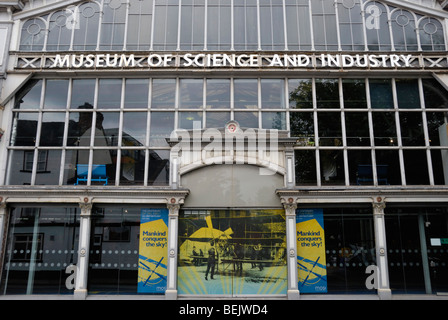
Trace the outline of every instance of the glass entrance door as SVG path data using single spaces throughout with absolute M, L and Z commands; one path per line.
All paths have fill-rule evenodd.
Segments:
M 286 295 L 287 289 L 286 240 L 285 210 L 184 210 L 180 213 L 179 221 L 178 293 L 186 295 L 210 295 L 233 296 L 256 295 Z

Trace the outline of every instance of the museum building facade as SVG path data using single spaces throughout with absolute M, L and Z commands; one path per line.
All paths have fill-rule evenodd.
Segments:
M 176 299 L 201 297 L 301 299 L 307 295 L 375 295 L 380 299 L 392 299 L 395 294 L 447 295 L 448 291 L 448 2 L 431 0 L 105 0 L 87 1 L 15 0 L 0 3 L 0 295 L 49 295 L 88 299 L 106 295 L 128 295 L 137 298 Z

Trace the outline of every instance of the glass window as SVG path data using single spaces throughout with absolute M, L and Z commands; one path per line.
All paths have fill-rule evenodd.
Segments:
M 344 108 L 367 108 L 366 88 L 364 79 L 343 79 L 342 81 Z
M 338 79 L 315 79 L 316 91 L 316 99 L 318 108 L 340 108 Z
M 395 9 L 391 14 L 392 30 L 395 50 L 402 51 L 418 51 L 415 16 L 411 13 L 407 11 L 399 9 Z
M 390 79 L 369 79 L 370 99 L 371 107 L 375 109 L 393 109 L 394 107 L 393 97 L 392 90 L 392 84 Z
M 206 127 L 209 128 L 221 128 L 225 127 L 226 123 L 230 121 L 230 112 L 214 112 L 208 111 L 206 114 Z
M 319 146 L 342 146 L 342 139 L 341 118 L 341 114 L 337 112 L 318 112 L 318 124 Z
M 71 15 L 70 17 L 70 12 L 65 10 L 60 10 L 62 11 L 57 11 L 51 14 L 49 21 L 49 29 L 52 32 L 48 32 L 47 44 L 46 49 L 49 51 L 65 51 L 69 50 L 70 46 L 72 30 L 71 28 L 73 23 Z
M 150 146 L 154 147 L 168 146 L 167 141 L 166 143 L 166 138 L 169 138 L 171 134 L 174 129 L 174 120 L 175 116 L 174 112 L 151 112 L 150 127 Z
M 62 146 L 64 138 L 65 118 L 66 114 L 59 112 L 60 113 L 54 112 L 45 112 L 42 116 L 42 122 L 39 146 Z
M 47 80 L 46 83 L 45 91 L 44 108 L 49 109 L 66 109 L 67 104 L 68 86 L 69 80 Z
M 209 0 L 207 10 L 207 50 L 231 50 L 231 3 L 227 0 Z
M 338 37 L 336 25 L 336 16 L 334 4 L 334 0 L 315 0 L 310 2 L 311 3 L 311 7 L 313 23 L 313 29 L 315 49 L 318 50 L 323 50 L 336 51 L 338 48 Z
M 418 81 L 417 79 L 395 79 L 396 85 L 398 108 L 409 109 L 421 109 L 420 103 L 420 99 Z
M 311 26 L 309 11 L 309 0 L 285 0 L 286 8 L 286 14 L 285 21 L 286 19 L 287 36 L 288 50 L 311 50 L 312 46 L 312 42 L 310 30 Z
M 448 108 L 448 95 L 445 88 L 435 79 L 422 79 L 424 99 L 426 109 L 439 108 Z
M 114 185 L 115 183 L 116 170 L 117 160 L 117 149 L 95 149 L 93 152 L 93 159 L 92 166 L 89 170 L 91 171 L 91 185 Z M 80 175 L 79 168 L 78 170 L 78 176 Z M 87 168 L 84 170 L 87 171 Z
M 314 116 L 313 112 L 290 112 L 290 133 L 291 137 L 296 137 L 300 138 L 301 145 L 310 146 L 314 146 L 315 139 L 314 122 Z
M 242 128 L 259 128 L 258 112 L 235 112 L 234 115 L 234 120 L 237 121 Z
M 312 79 L 288 79 L 289 97 L 289 107 L 292 108 L 302 109 L 303 108 L 313 108 L 313 99 L 312 92 L 313 94 Z
M 178 128 L 189 130 L 194 129 L 202 129 L 202 123 L 203 113 L 201 112 L 180 112 L 178 113 L 179 123 Z
M 364 50 L 364 37 L 363 30 L 364 28 L 362 20 L 361 7 L 359 0 L 352 0 L 350 1 L 343 1 L 337 4 L 338 12 L 339 29 L 341 40 L 341 46 L 342 50 L 347 50 L 360 51 Z
M 321 179 L 322 185 L 341 185 L 345 184 L 344 166 L 343 151 L 341 150 L 320 150 L 320 169 Z
M 122 140 L 121 145 L 124 146 L 146 146 L 147 120 L 147 112 L 124 112 L 123 116 Z
M 181 5 L 181 11 L 180 46 L 181 50 L 200 50 L 204 48 L 204 40 L 205 18 L 205 0 L 195 0 L 193 1 L 183 1 Z
M 12 131 L 11 136 L 11 146 L 33 146 L 36 144 L 37 128 L 38 119 L 39 113 L 30 113 L 18 112 L 14 114 Z
M 100 40 L 100 49 L 107 50 L 119 50 L 123 48 L 124 43 L 124 39 L 126 16 L 127 12 L 126 5 L 120 1 L 109 1 L 111 2 L 104 1 L 102 9 L 102 20 Z
M 61 164 L 61 158 L 62 150 L 39 150 L 38 153 L 36 173 L 35 185 L 59 185 L 59 180 Z
M 429 17 L 425 17 L 419 21 L 419 29 L 418 27 L 419 32 L 421 49 L 425 51 L 442 51 L 446 50 L 445 40 L 444 39 L 444 30 L 442 25 L 440 21 L 434 18 Z
M 25 51 L 42 51 L 44 46 L 45 37 L 46 29 L 46 15 L 45 17 L 39 18 L 30 19 L 25 22 L 22 27 L 20 47 L 20 50 Z
M 368 49 L 375 51 L 391 51 L 391 39 L 389 30 L 388 13 L 388 8 L 379 2 L 377 1 L 370 1 L 365 8 L 365 22 L 367 39 Z
M 120 108 L 121 106 L 122 79 L 99 79 L 98 95 L 98 99 L 97 108 L 99 109 L 103 109 Z
M 89 266 L 88 275 L 89 295 L 102 294 L 137 294 L 139 251 L 140 208 L 131 206 L 121 207 L 106 206 L 102 207 L 98 206 L 92 209 L 92 224 L 90 237 Z
M 18 93 L 16 96 L 14 108 L 19 109 L 40 109 L 40 104 L 42 88 L 42 80 L 37 80 L 33 79 L 28 82 Z
M 155 0 L 154 27 L 153 50 L 173 50 L 177 49 L 178 29 L 178 24 L 179 6 L 178 2 L 172 2 L 168 0 Z
M 124 108 L 132 109 L 133 108 L 144 109 L 148 107 L 148 102 L 149 80 L 147 79 L 126 79 L 125 84 L 125 93 Z
M 85 2 L 79 6 L 79 24 L 74 28 L 73 39 L 73 50 L 79 50 L 92 51 L 96 49 L 98 44 L 99 29 L 99 25 L 100 9 L 98 4 L 94 2 Z
M 180 79 L 179 105 L 179 109 L 202 109 L 203 103 L 203 79 Z
M 161 186 L 165 186 L 169 185 L 169 175 L 170 169 L 169 165 L 170 154 L 170 150 L 149 150 L 149 158 L 148 181 L 148 185 Z
M 127 149 L 122 149 L 121 152 L 120 175 L 120 185 L 124 186 L 129 185 L 143 185 L 144 181 L 145 159 L 145 150 Z
M 261 107 L 265 109 L 285 109 L 285 99 L 284 94 L 285 90 L 284 85 L 284 79 L 261 79 Z
M 269 50 L 283 50 L 285 47 L 284 24 L 283 9 L 283 0 L 260 0 L 259 6 L 260 16 L 260 29 L 261 45 L 262 49 Z
M 286 113 L 284 112 L 262 112 L 262 129 L 267 129 L 286 130 Z
M 119 137 L 119 125 L 120 113 L 116 112 L 107 112 L 99 113 L 99 111 L 96 115 L 96 122 L 95 135 L 94 146 L 98 146 L 102 147 L 107 146 L 117 146 Z
M 34 161 L 34 151 L 30 150 L 12 150 L 9 152 L 8 181 L 8 185 L 30 185 L 31 183 L 32 170 Z
M 258 79 L 234 79 L 234 107 L 237 109 L 254 109 L 258 108 Z
M 400 124 L 402 144 L 405 146 L 421 146 L 425 145 L 424 130 L 423 132 L 422 114 L 419 112 L 400 112 L 399 114 L 400 120 Z
M 370 138 L 368 117 L 368 113 L 364 112 L 345 112 L 345 120 L 346 134 L 347 146 L 370 146 Z
M 94 79 L 74 79 L 72 82 L 72 86 L 71 101 L 70 108 L 75 109 L 93 109 L 95 92 L 96 80 Z
M 428 185 L 429 183 L 428 166 L 426 150 L 408 150 L 404 149 L 403 152 L 404 163 L 405 167 L 406 183 L 408 185 Z
M 295 150 L 295 163 L 296 185 L 317 185 L 316 170 L 316 156 L 314 150 Z
M 165 108 L 174 109 L 175 104 L 176 92 L 176 79 L 152 79 L 152 93 L 151 108 Z
M 130 50 L 149 50 L 151 41 L 152 22 L 153 14 L 153 0 L 130 0 L 129 7 L 129 11 L 127 31 L 127 41 L 126 48 Z
M 448 185 L 448 148 L 440 150 L 431 150 L 431 157 L 433 173 L 434 181 L 434 185 Z
M 376 158 L 377 170 L 378 184 L 395 185 L 401 185 L 402 183 L 400 166 L 399 159 L 399 150 L 390 150 L 376 149 L 375 152 Z
M 66 267 L 77 264 L 79 235 L 79 209 L 72 207 L 59 207 L 48 206 L 44 207 L 13 207 L 11 210 L 5 254 L 5 261 L 2 274 L 1 289 L 2 294 L 68 294 L 73 293 L 73 288 L 67 288 L 66 283 L 74 285 L 73 281 L 66 281 L 70 276 L 66 271 Z
M 348 150 L 349 179 L 351 185 L 374 185 L 374 180 L 372 164 L 372 158 L 370 150 Z M 377 167 L 377 172 L 382 170 L 382 167 Z
M 206 79 L 206 109 L 230 109 L 230 79 Z
M 257 0 L 243 0 L 235 2 L 234 3 L 234 50 L 254 50 L 258 49 L 258 31 L 256 26 L 258 26 L 257 11 Z
M 368 207 L 324 207 L 323 212 L 324 216 L 326 259 L 327 265 L 327 280 L 329 293 L 345 293 L 354 292 L 359 293 L 363 292 L 368 293 L 365 283 L 366 277 L 366 267 L 370 265 L 376 265 L 375 242 L 375 238 L 373 222 L 372 209 Z
M 395 120 L 395 112 L 373 112 L 372 115 L 373 121 L 373 125 L 374 141 L 376 146 L 398 146 L 397 135 Z

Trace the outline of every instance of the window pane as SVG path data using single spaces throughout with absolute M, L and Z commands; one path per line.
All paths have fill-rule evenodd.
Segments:
M 290 127 L 291 137 L 299 137 L 301 145 L 314 146 L 315 141 L 314 120 L 314 116 L 313 112 L 290 112 Z
M 286 130 L 286 113 L 284 112 L 263 112 L 262 115 L 262 129 L 267 129 Z
M 234 2 L 234 48 L 237 50 L 256 50 L 258 47 L 258 38 L 257 25 L 258 25 L 256 1 L 252 0 L 246 0 L 242 1 Z
M 34 159 L 34 151 L 14 150 L 9 151 L 9 160 L 8 185 L 31 185 L 31 180 L 32 170 Z
M 176 86 L 176 79 L 153 79 L 152 86 L 152 93 L 151 108 L 167 108 L 174 109 L 175 104 Z
M 202 112 L 179 112 L 178 115 L 179 119 L 179 123 L 178 127 L 184 129 L 188 130 L 195 129 L 202 129 L 202 116 L 203 116 Z
M 371 107 L 375 109 L 393 109 L 394 107 L 392 91 L 392 87 L 391 80 L 387 79 L 369 79 L 370 97 L 371 103 Z
M 435 185 L 448 185 L 448 147 L 447 149 L 437 150 L 431 150 L 431 155 L 433 171 L 434 181 Z
M 97 108 L 99 109 L 120 108 L 121 104 L 122 79 L 99 79 L 98 99 Z
M 448 130 L 447 132 L 448 114 L 441 112 L 426 112 L 427 123 L 429 136 L 429 144 L 432 146 L 448 146 Z
M 145 150 L 125 149 L 121 149 L 120 180 L 120 186 L 131 185 L 143 185 L 144 180 L 145 158 Z
M 317 108 L 340 108 L 339 94 L 338 81 L 337 79 L 316 79 L 316 92 Z
M 166 143 L 166 138 L 169 138 L 171 134 L 174 129 L 174 112 L 152 112 L 150 118 L 151 116 L 150 129 L 150 146 L 168 146 L 167 141 Z
M 422 116 L 421 112 L 399 112 L 402 141 L 402 144 L 406 146 L 421 146 L 425 145 L 425 142 L 423 130 Z
M 349 150 L 348 153 L 349 177 L 350 181 L 350 185 L 373 185 L 374 183 L 371 152 L 370 150 Z M 377 170 L 381 170 L 381 168 L 377 168 Z
M 99 113 L 99 111 L 96 115 L 96 124 L 94 146 L 118 146 L 119 131 L 118 133 L 119 127 L 119 122 L 120 114 L 117 112 L 107 112 Z
M 324 146 L 342 146 L 342 134 L 340 113 L 334 112 L 336 113 L 330 112 L 319 112 L 318 115 L 319 145 Z
M 311 150 L 295 150 L 295 165 L 296 181 L 296 185 L 317 185 L 316 172 L 316 159 L 315 152 L 317 151 Z
M 130 0 L 129 12 L 128 21 L 127 40 L 127 44 L 126 48 L 132 50 L 149 50 L 150 46 L 151 36 L 152 18 L 153 0 L 148 0 L 144 1 L 138 0 Z
M 67 146 L 90 146 L 90 142 L 92 131 L 92 124 L 93 112 L 70 112 L 69 117 L 69 124 L 68 133 Z
M 164 186 L 169 185 L 169 164 L 170 150 L 149 150 L 149 162 L 148 181 L 148 185 L 160 186 Z
M 448 108 L 448 95 L 446 90 L 437 80 L 433 79 L 422 79 L 423 86 L 424 98 L 425 102 L 425 106 L 427 109 L 436 108 Z
M 52 112 L 45 112 L 42 116 L 42 125 L 41 130 L 40 141 L 39 146 L 62 146 L 63 144 L 64 133 L 65 121 L 65 113 L 58 112 L 60 113 Z
M 231 3 L 227 0 L 217 0 L 212 3 L 208 0 L 207 23 L 207 49 L 212 50 L 231 50 Z
M 79 16 L 79 28 L 74 28 L 74 33 L 73 50 L 95 50 L 97 47 L 98 38 L 99 34 L 99 25 L 100 9 L 98 5 L 94 2 L 88 2 L 80 5 L 79 8 L 80 15 Z
M 345 115 L 346 137 L 348 146 L 370 146 L 370 138 L 369 129 L 368 116 L 367 112 L 346 112 Z
M 61 164 L 61 158 L 62 150 L 39 150 L 38 154 L 35 185 L 59 185 L 59 180 Z
M 230 112 L 212 112 L 210 111 L 206 113 L 206 127 L 209 128 L 221 128 L 225 127 L 225 124 L 230 121 Z
M 412 80 L 404 79 L 396 79 L 396 85 L 398 105 L 399 108 L 404 108 L 408 109 L 415 108 L 420 109 L 420 101 L 418 83 L 418 79 L 410 79 Z
M 96 81 L 93 79 L 74 79 L 72 86 L 72 92 L 70 108 L 75 109 L 93 109 L 94 102 L 95 88 Z
M 180 79 L 180 88 L 179 107 L 180 109 L 184 108 L 195 109 L 202 108 L 203 104 L 203 79 Z
M 343 152 L 342 150 L 320 150 L 320 161 L 321 181 L 323 185 L 340 185 L 345 184 L 345 182 Z
M 258 112 L 235 112 L 234 114 L 234 118 L 239 124 L 242 128 L 259 128 Z
M 262 108 L 269 109 L 285 109 L 285 101 L 284 94 L 285 90 L 284 85 L 284 80 L 280 79 L 261 79 L 261 104 Z
M 14 108 L 19 109 L 39 109 L 40 105 L 42 86 L 42 80 L 31 80 L 20 90 L 16 96 Z
M 285 47 L 284 24 L 283 9 L 282 1 L 276 0 L 270 1 L 261 1 L 259 6 L 260 16 L 260 23 L 261 47 L 266 50 L 283 50 Z
M 312 42 L 310 30 L 311 27 L 309 11 L 309 0 L 286 0 L 286 21 L 287 33 L 288 49 L 293 50 L 310 50 Z
M 365 79 L 343 79 L 342 81 L 343 87 L 344 108 L 366 108 L 367 106 L 366 94 Z
M 11 137 L 11 146 L 34 146 L 36 142 L 37 127 L 38 119 L 38 113 L 14 113 L 14 117 L 12 130 Z
M 124 112 L 123 115 L 122 143 L 122 146 L 142 146 L 146 145 L 147 112 Z
M 375 145 L 378 146 L 398 146 L 397 137 L 395 119 L 395 113 L 391 112 L 372 112 L 373 124 L 373 130 Z
M 258 83 L 257 79 L 234 79 L 234 107 L 237 109 L 254 109 L 258 108 Z
M 111 185 L 113 186 L 115 182 L 116 170 L 117 150 L 112 149 L 108 150 L 104 149 L 97 149 L 93 151 L 93 158 L 91 174 L 91 185 Z M 106 176 L 104 176 L 104 171 L 105 173 Z
M 44 108 L 49 109 L 66 109 L 67 104 L 68 84 L 68 80 L 47 80 L 46 82 L 45 95 Z
M 126 79 L 125 94 L 124 108 L 143 108 L 143 109 L 148 107 L 148 98 L 149 84 L 149 80 L 145 79 Z
M 207 90 L 206 97 L 206 108 L 215 109 L 223 108 L 224 109 L 230 109 L 230 80 L 226 79 L 207 79 L 206 86 Z
M 295 108 L 299 109 L 304 108 L 313 108 L 312 87 L 312 79 L 289 79 L 288 83 L 289 89 L 289 108 Z
M 375 151 L 377 168 L 378 184 L 398 185 L 402 184 L 398 150 L 388 150 L 376 149 Z
M 409 185 L 429 185 L 428 167 L 426 154 L 426 150 L 403 150 L 404 164 L 405 164 L 406 184 Z

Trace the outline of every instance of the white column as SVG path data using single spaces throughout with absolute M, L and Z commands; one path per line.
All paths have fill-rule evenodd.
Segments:
M 6 231 L 7 230 L 5 224 L 7 220 L 6 217 L 7 210 L 6 203 L 1 201 L 3 200 L 0 196 L 0 253 L 4 245 L 3 240 L 6 239 L 6 235 L 4 234 Z
M 177 267 L 178 245 L 178 220 L 180 205 L 179 200 L 172 197 L 167 205 L 169 212 L 168 235 L 168 245 L 167 286 L 165 297 L 168 300 L 177 300 Z
M 80 218 L 79 245 L 78 248 L 78 258 L 76 274 L 76 278 L 74 296 L 75 299 L 79 299 L 81 300 L 87 298 L 87 283 L 88 275 L 89 253 L 90 240 L 91 224 L 91 214 L 92 204 L 85 199 L 85 202 L 80 204 L 81 211 Z
M 288 285 L 287 298 L 290 300 L 296 300 L 300 298 L 300 293 L 298 289 L 298 280 L 297 259 L 296 220 L 296 212 L 297 206 L 296 199 L 292 198 L 284 199 L 282 197 L 282 202 L 285 209 L 286 217 L 286 242 L 288 277 Z
M 373 214 L 375 234 L 376 256 L 378 271 L 378 277 L 377 292 L 380 299 L 391 299 L 391 291 L 389 285 L 388 265 L 387 256 L 386 234 L 385 229 L 384 209 L 386 205 L 379 196 L 373 204 Z

